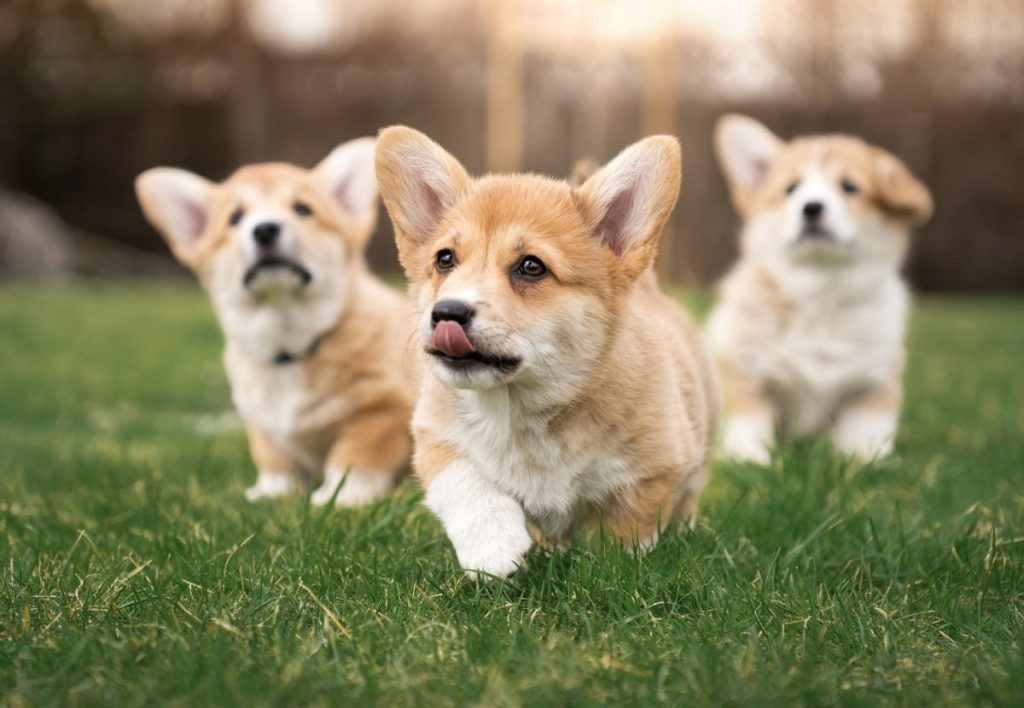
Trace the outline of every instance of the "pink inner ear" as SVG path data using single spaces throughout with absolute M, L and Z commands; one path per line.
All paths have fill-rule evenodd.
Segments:
M 199 205 L 190 201 L 185 201 L 182 205 L 182 217 L 184 221 L 185 232 L 190 239 L 196 239 L 202 234 L 205 229 L 207 220 L 205 210 Z
M 427 183 L 419 183 L 419 199 L 418 210 L 420 214 L 419 222 L 414 227 L 419 238 L 425 240 L 431 236 L 438 225 L 443 208 L 439 195 Z
M 598 224 L 595 231 L 600 240 L 618 256 L 623 256 L 628 247 L 628 238 L 625 232 L 625 225 L 633 206 L 635 195 L 633 190 L 627 189 L 618 193 L 612 200 L 606 211 L 604 216 Z
M 355 213 L 355 208 L 350 190 L 352 178 L 348 177 L 339 182 L 335 188 L 332 195 L 347 213 Z
M 760 187 L 764 182 L 771 168 L 771 161 L 760 157 L 754 157 L 750 163 L 750 182 L 748 189 L 754 190 Z
M 373 208 L 374 188 L 360 175 L 351 172 L 336 184 L 331 194 L 344 211 L 350 214 L 360 216 Z
M 331 196 L 334 197 L 344 210 L 351 214 L 355 209 L 352 203 L 352 198 L 348 190 L 352 180 L 350 176 L 344 178 L 335 186 L 334 191 Z

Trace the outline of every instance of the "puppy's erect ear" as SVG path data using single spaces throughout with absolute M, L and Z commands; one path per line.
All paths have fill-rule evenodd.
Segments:
M 433 236 L 445 211 L 449 209 L 469 183 L 470 177 L 458 161 L 437 144 L 418 131 L 402 126 L 394 126 L 382 130 L 378 138 L 376 163 L 378 183 L 382 197 L 394 225 L 400 258 L 407 271 L 411 254 Z
M 653 136 L 633 144 L 590 177 L 576 192 L 591 232 L 621 260 L 629 277 L 636 277 L 653 261 L 661 233 L 678 197 L 681 178 L 681 149 L 677 140 L 669 136 Z
M 933 210 L 933 202 L 929 191 L 926 186 L 915 177 L 900 159 L 879 148 L 871 148 L 873 177 L 877 200 L 883 208 L 898 218 L 904 219 L 912 226 L 921 226 L 931 217 Z
M 714 140 L 717 157 L 728 181 L 734 205 L 742 213 L 746 213 L 753 195 L 763 184 L 784 143 L 761 123 L 749 117 L 733 114 L 722 117 L 716 125 Z
M 177 258 L 186 265 L 195 268 L 195 255 L 207 225 L 214 187 L 212 183 L 193 173 L 177 168 L 159 167 L 148 170 L 137 177 L 135 183 L 136 194 L 145 215 L 149 221 L 165 238 Z
M 345 213 L 372 227 L 376 220 L 378 194 L 375 170 L 375 150 L 376 142 L 374 138 L 365 137 L 352 140 L 337 147 L 313 169 L 327 191 Z

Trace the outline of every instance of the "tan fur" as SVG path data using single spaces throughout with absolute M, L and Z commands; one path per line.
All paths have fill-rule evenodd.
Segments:
M 653 161 L 666 166 L 650 211 L 649 231 L 640 238 L 608 248 L 599 239 L 611 226 L 601 220 L 602 171 L 575 190 L 561 181 L 530 175 L 502 175 L 471 179 L 454 159 L 422 135 L 406 128 L 390 128 L 380 133 L 377 168 L 381 194 L 395 224 L 400 255 L 418 312 L 428 314 L 434 302 L 454 293 L 473 292 L 479 316 L 506 330 L 508 337 L 546 346 L 545 332 L 570 330 L 574 316 L 587 312 L 578 358 L 549 374 L 540 363 L 479 394 L 452 386 L 427 373 L 414 421 L 415 471 L 429 491 L 439 473 L 459 463 L 476 464 L 458 434 L 467 411 L 493 394 L 511 407 L 513 417 L 500 425 L 516 441 L 527 426 L 543 426 L 538 442 L 574 460 L 612 461 L 626 470 L 630 481 L 573 507 L 570 527 L 534 517 L 531 506 L 542 508 L 548 500 L 514 496 L 550 540 L 560 543 L 573 527 L 602 525 L 622 542 L 651 542 L 659 525 L 667 524 L 678 509 L 691 517 L 708 474 L 717 405 L 714 375 L 695 326 L 680 305 L 660 291 L 650 267 L 662 227 L 676 200 L 679 184 L 679 150 L 675 139 L 660 136 L 640 143 Z M 525 253 L 541 258 L 551 273 L 536 283 L 510 278 L 510 269 Z M 517 446 L 513 454 L 523 456 L 523 474 L 545 476 L 559 473 Z M 459 267 L 444 274 L 435 267 L 436 253 L 445 247 L 455 252 Z M 437 178 L 436 186 L 425 197 L 410 165 L 428 164 L 426 181 Z M 437 202 L 439 216 L 436 220 L 418 218 L 415 206 Z M 573 334 L 552 335 L 560 347 Z
M 165 167 L 142 174 L 137 183 L 138 197 L 149 220 L 165 236 L 178 259 L 194 271 L 211 296 L 226 333 L 225 363 L 236 401 L 247 426 L 253 459 L 261 473 L 292 475 L 302 485 L 320 478 L 331 468 L 395 477 L 407 466 L 412 445 L 408 428 L 418 380 L 415 357 L 409 351 L 413 328 L 405 299 L 368 272 L 363 251 L 376 223 L 376 192 L 373 186 L 372 205 L 358 214 L 344 209 L 326 182 L 326 162 L 313 171 L 281 163 L 244 166 L 222 184 L 206 183 L 192 175 L 201 198 L 194 208 L 207 214 L 203 230 L 191 239 L 182 236 L 168 205 Z M 237 227 L 228 222 L 233 211 L 273 210 L 295 239 L 298 257 L 314 267 L 323 254 L 337 254 L 342 270 L 325 267 L 318 280 L 331 283 L 328 289 L 315 279 L 308 288 L 249 293 L 237 283 L 245 261 Z M 280 365 L 269 360 L 274 351 L 256 352 L 245 336 L 248 327 L 274 307 L 297 314 L 282 316 L 281 327 L 269 326 L 266 336 L 276 336 L 282 327 L 296 328 L 294 349 L 302 350 L 317 337 L 319 344 L 308 358 Z M 310 207 L 312 215 L 298 217 L 293 209 L 297 201 Z M 302 322 L 307 310 L 324 321 Z
M 918 226 L 928 221 L 933 211 L 932 197 L 926 187 L 914 177 L 902 161 L 886 151 L 868 144 L 858 137 L 843 135 L 799 137 L 788 143 L 778 142 L 779 153 L 770 168 L 763 185 L 752 191 L 735 180 L 726 172 L 734 205 L 741 214 L 746 216 L 775 206 L 785 198 L 785 186 L 800 174 L 800 167 L 812 160 L 825 164 L 827 177 L 837 180 L 848 176 L 863 188 L 862 198 L 852 203 L 860 211 L 875 207 L 893 217 L 906 220 L 909 226 Z M 720 122 L 716 134 L 716 147 L 721 163 L 723 150 L 723 129 L 730 121 L 728 117 Z
M 775 423 L 792 433 L 805 434 L 831 429 L 842 451 L 865 457 L 888 453 L 899 412 L 907 296 L 898 272 L 907 248 L 908 230 L 927 221 L 934 207 L 929 192 L 898 158 L 855 137 L 839 135 L 804 137 L 786 143 L 749 118 L 727 115 L 716 129 L 716 147 L 736 207 L 745 220 L 740 259 L 723 283 L 708 326 L 722 373 L 728 417 L 724 447 L 735 456 L 766 462 Z M 794 201 L 800 198 L 793 188 L 813 180 L 815 194 L 825 196 L 844 233 L 833 245 L 786 241 Z M 844 182 L 853 184 L 852 194 L 844 188 Z

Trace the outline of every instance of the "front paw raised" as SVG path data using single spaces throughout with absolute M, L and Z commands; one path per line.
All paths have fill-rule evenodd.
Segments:
M 522 563 L 525 555 L 532 545 L 532 539 L 528 531 L 524 509 L 517 500 L 499 488 L 470 464 L 462 461 L 455 461 L 443 470 L 432 480 L 427 488 L 424 502 L 440 519 L 456 552 L 460 565 L 466 572 L 468 577 L 475 580 L 485 575 L 502 578 L 511 575 Z

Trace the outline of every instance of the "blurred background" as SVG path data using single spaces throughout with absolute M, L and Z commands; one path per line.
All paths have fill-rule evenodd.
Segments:
M 916 238 L 908 274 L 918 290 L 992 291 L 1024 290 L 1024 1 L 1015 0 L 424 0 L 5 0 L 0 6 L 0 278 L 183 275 L 139 213 L 132 190 L 133 176 L 153 165 L 177 165 L 220 180 L 242 163 L 280 159 L 311 166 L 338 143 L 397 122 L 420 128 L 442 144 L 474 172 L 525 169 L 566 176 L 577 158 L 604 160 L 646 133 L 674 132 L 684 144 L 684 191 L 659 266 L 663 276 L 688 286 L 709 286 L 735 258 L 737 223 L 711 150 L 711 128 L 722 113 L 740 110 L 762 120 L 784 137 L 813 132 L 853 132 L 900 155 L 934 192 L 938 212 Z M 398 271 L 387 222 L 371 244 L 371 263 L 381 271 Z

